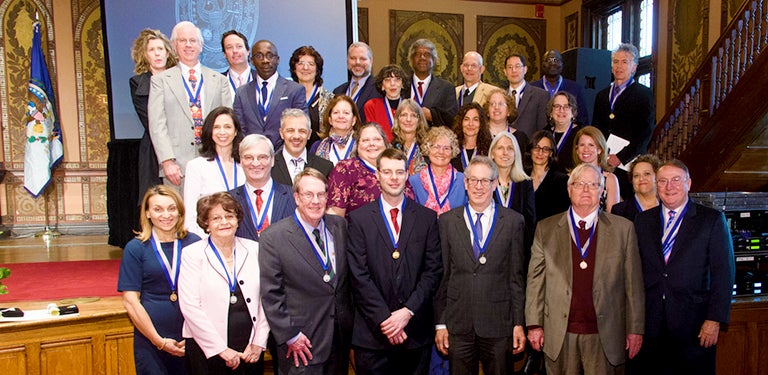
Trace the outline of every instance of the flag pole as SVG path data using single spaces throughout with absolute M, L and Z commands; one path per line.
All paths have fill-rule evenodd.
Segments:
M 46 187 L 43 193 L 44 203 L 45 226 L 42 231 L 35 233 L 34 237 L 42 237 L 43 241 L 47 241 L 52 238 L 57 238 L 62 234 L 56 230 L 50 227 L 49 206 L 48 199 L 50 195 L 50 192 L 52 189 L 50 185 Z

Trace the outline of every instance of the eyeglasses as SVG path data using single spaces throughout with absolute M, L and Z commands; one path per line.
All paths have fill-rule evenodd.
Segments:
M 533 152 L 546 153 L 551 153 L 553 150 L 553 148 L 545 146 L 543 148 L 537 145 L 531 148 Z
M 399 77 L 387 77 L 383 79 L 384 82 L 388 82 L 395 83 L 402 82 L 402 79 Z
M 209 218 L 208 222 L 210 223 L 227 222 L 235 221 L 238 217 L 234 214 L 228 213 L 223 216 L 216 216 Z
M 405 169 L 390 170 L 388 169 L 386 170 L 378 170 L 378 171 L 383 177 L 388 178 L 392 176 L 393 174 L 397 176 L 398 177 L 404 177 L 407 173 Z
M 327 192 L 320 192 L 316 193 L 310 192 L 301 192 L 303 193 L 299 193 L 299 195 L 302 199 L 306 201 L 311 201 L 315 199 L 313 198 L 317 198 L 319 201 L 323 201 L 327 199 Z
M 194 38 L 188 38 L 190 39 L 184 38 L 180 39 L 177 39 L 176 42 L 183 45 L 190 44 L 198 44 L 198 39 Z
M 583 190 L 586 186 L 589 190 L 593 191 L 598 189 L 601 185 L 600 183 L 596 182 L 575 181 L 570 184 L 573 188 L 579 189 Z
M 477 64 L 462 64 L 461 67 L 464 68 L 471 70 L 474 70 L 479 68 L 480 66 Z
M 241 158 L 242 161 L 250 163 L 256 160 L 261 163 L 263 163 L 269 161 L 272 157 L 271 155 L 267 154 L 262 154 L 256 155 L 249 154 L 245 155 L 242 155 Z
M 507 103 L 505 102 L 491 102 L 490 104 L 489 102 L 489 107 L 496 108 L 502 108 L 507 107 Z
M 258 53 L 254 54 L 254 58 L 258 60 L 261 60 L 265 58 L 269 60 L 272 60 L 278 56 L 270 52 L 266 54 L 260 53 Z
M 433 144 L 429 146 L 432 151 L 435 152 L 450 152 L 452 149 L 453 148 L 449 145 L 443 145 Z
M 297 66 L 310 67 L 315 67 L 316 65 L 317 64 L 313 61 L 300 61 L 296 63 Z M 266 56 L 269 58 L 269 55 Z M 257 58 L 259 58 L 258 56 Z
M 398 116 L 399 119 L 418 119 L 419 117 L 417 114 L 408 112 L 409 113 L 404 112 L 402 114 L 401 112 Z
M 466 178 L 467 183 L 471 186 L 479 186 L 485 188 L 489 187 L 491 183 L 495 179 L 483 178 L 480 179 L 476 178 Z
M 511 70 L 513 71 L 522 69 L 522 68 L 526 66 L 518 62 L 518 64 L 511 65 L 507 65 L 506 68 L 506 69 Z
M 561 62 L 558 58 L 554 57 L 549 57 L 551 58 L 547 58 L 543 61 L 546 63 L 561 63 Z
M 420 58 L 431 58 L 432 56 L 432 54 L 427 52 L 415 52 L 413 55 L 413 57 Z
M 670 179 L 663 178 L 657 180 L 657 185 L 663 187 L 668 185 L 672 187 L 678 187 L 682 185 L 682 183 L 686 182 L 688 179 L 687 177 L 682 177 L 678 176 Z
M 561 111 L 564 110 L 568 110 L 571 108 L 570 104 L 566 104 L 562 105 L 558 104 L 554 104 L 553 106 L 553 110 Z

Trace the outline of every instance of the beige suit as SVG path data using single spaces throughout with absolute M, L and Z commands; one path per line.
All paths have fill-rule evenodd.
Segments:
M 175 158 L 182 171 L 185 171 L 187 162 L 198 156 L 198 146 L 194 142 L 193 122 L 189 104 L 189 97 L 184 86 L 181 68 L 179 65 L 152 76 L 149 96 L 148 113 L 150 135 L 159 162 Z M 227 78 L 217 72 L 203 66 L 202 70 L 203 88 L 203 119 L 213 109 L 223 105 L 231 107 L 232 99 Z M 162 168 L 159 169 L 160 177 L 164 177 Z
M 479 103 L 483 107 L 489 99 L 490 93 L 493 90 L 497 88 L 496 86 L 482 82 L 481 81 L 475 90 L 473 98 L 473 102 Z M 455 93 L 458 103 L 458 98 L 462 90 L 464 90 L 464 85 L 460 85 L 455 87 Z
M 645 300 L 642 271 L 635 231 L 631 222 L 619 216 L 599 212 L 596 234 L 595 264 L 592 295 L 597 319 L 599 339 L 607 359 L 614 367 L 626 362 L 626 334 L 644 334 L 644 306 Z M 570 309 L 572 290 L 572 253 L 568 211 L 564 213 L 550 217 L 540 222 L 537 227 L 528 272 L 525 315 L 527 326 L 541 326 L 544 331 L 544 353 L 552 360 L 557 360 L 563 347 Z

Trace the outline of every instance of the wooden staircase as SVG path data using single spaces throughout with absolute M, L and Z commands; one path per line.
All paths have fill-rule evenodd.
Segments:
M 649 149 L 662 159 L 677 158 L 688 164 L 692 179 L 692 190 L 701 192 L 722 191 L 768 191 L 768 0 L 753 0 L 745 3 L 738 14 L 725 30 L 679 95 L 673 100 L 670 108 L 655 130 Z

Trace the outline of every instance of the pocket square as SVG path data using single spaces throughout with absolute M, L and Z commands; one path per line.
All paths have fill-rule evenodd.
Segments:
M 283 96 L 285 97 L 280 97 L 279 101 L 280 99 L 282 101 L 283 100 L 287 100 L 288 98 L 288 96 Z

